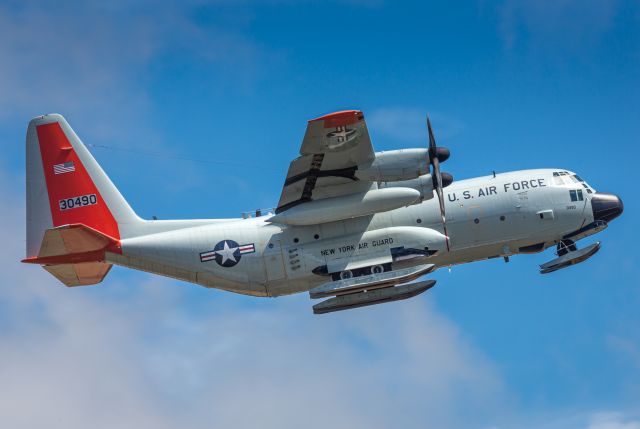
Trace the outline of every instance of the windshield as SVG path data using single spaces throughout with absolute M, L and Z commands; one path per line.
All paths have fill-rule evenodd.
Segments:
M 585 189 L 587 193 L 592 194 L 594 191 L 579 175 L 565 171 L 556 171 L 558 172 L 553 172 L 553 176 L 555 185 L 559 186 L 563 186 L 568 185 L 575 187 L 577 185 Z

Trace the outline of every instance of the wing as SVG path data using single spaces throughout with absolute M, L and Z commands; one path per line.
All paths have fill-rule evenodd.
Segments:
M 298 205 L 314 200 L 366 191 L 371 188 L 372 182 L 359 180 L 356 175 L 359 166 L 370 164 L 374 161 L 375 157 L 363 113 L 356 110 L 348 110 L 329 114 L 309 121 L 307 127 L 300 151 L 300 156 L 291 162 L 277 208 L 275 213 L 280 213 Z

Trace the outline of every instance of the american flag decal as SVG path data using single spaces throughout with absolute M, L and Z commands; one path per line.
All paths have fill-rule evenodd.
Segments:
M 74 162 L 70 161 L 72 162 L 67 162 L 53 165 L 53 170 L 55 175 L 67 173 L 75 171 L 75 167 Z

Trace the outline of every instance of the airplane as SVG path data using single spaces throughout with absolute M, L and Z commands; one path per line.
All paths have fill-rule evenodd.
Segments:
M 609 222 L 623 213 L 623 201 L 616 195 L 597 192 L 576 173 L 560 168 L 515 171 L 456 181 L 439 167 L 451 156 L 448 148 L 437 146 L 432 127 L 427 116 L 428 147 L 374 152 L 362 111 L 344 110 L 309 120 L 298 157 L 290 163 L 277 208 L 230 219 L 144 220 L 135 213 L 64 118 L 58 114 L 40 115 L 29 122 L 26 139 L 27 243 L 25 263 L 38 264 L 67 286 L 93 285 L 102 281 L 114 264 L 226 291 L 267 298 L 308 291 L 311 300 L 328 298 L 312 306 L 313 313 L 320 314 L 411 298 L 435 286 L 435 280 L 418 280 L 438 268 L 499 257 L 508 262 L 511 255 L 537 253 L 555 245 L 557 257 L 539 267 L 542 275 L 583 262 L 599 250 L 600 241 L 578 250 L 577 241 L 606 229 Z

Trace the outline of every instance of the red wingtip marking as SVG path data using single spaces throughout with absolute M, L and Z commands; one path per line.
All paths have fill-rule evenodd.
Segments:
M 324 122 L 324 128 L 334 128 L 348 125 L 356 123 L 364 119 L 364 116 L 362 112 L 358 110 L 345 110 L 331 113 L 314 119 L 309 120 L 308 122 L 313 122 L 323 120 Z

